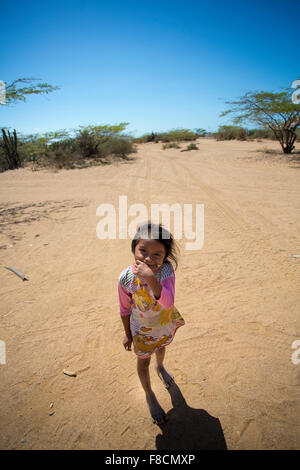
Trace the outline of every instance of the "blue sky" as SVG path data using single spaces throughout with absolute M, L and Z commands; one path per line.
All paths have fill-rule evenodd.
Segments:
M 19 103 L 13 106 L 0 106 L 0 125 L 13 128 L 24 134 L 76 128 L 80 125 L 130 123 L 126 131 L 136 136 L 147 132 L 183 128 L 204 128 L 209 131 L 217 130 L 218 126 L 230 122 L 230 118 L 219 118 L 219 114 L 226 108 L 225 101 L 235 99 L 247 91 L 261 90 L 279 91 L 280 87 L 289 87 L 299 76 L 299 34 L 300 2 L 295 0 L 251 1 L 153 1 L 104 1 L 100 0 L 20 1 L 0 1 L 1 12 L 0 49 L 0 79 L 8 83 L 20 77 L 34 77 L 62 88 L 46 96 L 30 96 L 25 103 Z

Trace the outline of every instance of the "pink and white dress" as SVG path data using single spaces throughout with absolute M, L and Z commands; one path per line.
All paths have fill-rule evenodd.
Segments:
M 173 339 L 177 329 L 185 324 L 184 320 L 179 312 L 174 305 L 175 281 L 175 276 L 173 266 L 169 261 L 165 261 L 158 271 L 154 273 L 162 287 L 161 295 L 159 299 L 156 298 L 147 283 L 137 276 L 133 271 L 134 264 L 128 267 L 122 271 L 119 277 L 118 288 L 120 311 L 120 316 L 125 316 L 130 315 L 130 325 L 134 349 L 136 355 L 142 358 L 147 358 L 155 352 L 169 344 Z

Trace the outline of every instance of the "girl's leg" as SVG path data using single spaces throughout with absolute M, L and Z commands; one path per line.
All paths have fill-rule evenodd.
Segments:
M 174 379 L 173 379 L 172 375 L 167 372 L 163 365 L 163 363 L 165 355 L 165 347 L 163 347 L 156 352 L 156 365 L 155 365 L 157 372 L 159 376 L 166 388 L 167 388 L 174 383 Z
M 152 391 L 151 387 L 149 369 L 150 362 L 150 358 L 144 359 L 137 358 L 137 371 L 143 388 L 146 394 L 146 396 L 149 396 Z
M 146 400 L 154 423 L 161 424 L 164 422 L 166 416 L 164 411 L 159 404 L 154 393 L 151 388 L 149 368 L 150 362 L 150 358 L 146 359 L 142 359 L 138 358 L 137 361 L 137 367 L 138 375 L 140 379 L 141 383 L 146 395 Z

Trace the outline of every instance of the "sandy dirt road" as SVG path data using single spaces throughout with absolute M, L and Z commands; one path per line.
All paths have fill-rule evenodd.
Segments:
M 131 161 L 79 170 L 36 171 L 26 168 L 0 174 L 0 278 L 1 314 L 0 339 L 6 345 L 6 364 L 0 364 L 0 449 L 168 449 L 172 448 L 295 449 L 300 448 L 300 364 L 292 363 L 292 343 L 300 338 L 300 259 L 292 255 L 299 254 L 300 164 L 280 154 L 262 154 L 264 148 L 280 150 L 277 142 L 217 142 L 213 139 L 198 139 L 198 151 L 182 152 L 178 149 L 162 150 L 162 144 L 141 144 Z M 204 204 L 204 244 L 202 250 L 186 251 L 186 239 L 178 240 L 181 252 L 176 277 L 176 305 L 186 321 L 167 350 L 166 366 L 174 375 L 177 386 L 168 392 L 162 386 L 151 365 L 153 389 L 170 420 L 162 429 L 152 424 L 136 371 L 136 357 L 122 348 L 123 331 L 118 312 L 117 281 L 119 273 L 131 263 L 130 240 L 98 240 L 96 208 L 103 203 L 113 204 L 118 212 L 120 194 L 127 196 L 128 206 L 142 202 L 149 210 L 153 203 Z M 30 278 L 24 282 L 3 266 L 13 266 Z M 76 370 L 76 378 L 63 375 L 63 369 Z

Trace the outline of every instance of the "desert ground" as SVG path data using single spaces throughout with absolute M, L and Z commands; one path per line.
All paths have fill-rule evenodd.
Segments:
M 1 312 L 0 339 L 2 344 L 0 423 L 0 449 L 300 449 L 300 355 L 291 345 L 300 338 L 300 258 L 295 256 L 300 254 L 300 155 L 284 156 L 277 142 L 263 140 L 259 142 L 217 141 L 212 138 L 200 138 L 197 142 L 199 150 L 183 152 L 178 149 L 163 149 L 161 143 L 139 144 L 137 153 L 127 160 L 108 165 L 72 170 L 33 170 L 29 167 L 0 173 L 0 278 Z M 176 305 L 186 322 L 167 349 L 165 366 L 174 376 L 176 384 L 166 391 L 150 364 L 153 389 L 168 418 L 166 425 L 158 426 L 152 423 L 136 370 L 136 356 L 122 347 L 123 329 L 119 314 L 117 283 L 120 272 L 133 262 L 129 239 L 99 239 L 95 231 L 100 218 L 96 213 L 97 207 L 103 203 L 114 204 L 117 216 L 120 195 L 128 196 L 128 206 L 142 202 L 148 209 L 155 203 L 204 204 L 204 243 L 200 250 L 186 250 L 186 239 L 177 240 L 180 250 L 179 265 L 176 271 Z M 28 278 L 25 282 L 5 267 L 14 267 Z M 76 377 L 65 375 L 64 369 L 76 372 Z

